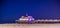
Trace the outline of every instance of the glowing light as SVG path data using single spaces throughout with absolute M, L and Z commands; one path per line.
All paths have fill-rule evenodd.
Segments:
M 28 17 L 28 21 L 31 21 L 33 19 L 29 18 Z

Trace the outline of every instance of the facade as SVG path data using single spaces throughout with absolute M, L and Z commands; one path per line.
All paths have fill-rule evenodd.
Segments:
M 20 16 L 22 17 L 18 19 L 20 20 L 16 20 L 17 23 L 33 23 L 34 22 L 34 18 L 31 16 L 25 15 L 27 16 Z

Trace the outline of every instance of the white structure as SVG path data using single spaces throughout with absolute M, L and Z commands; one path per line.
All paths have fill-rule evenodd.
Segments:
M 22 17 L 18 19 L 21 21 L 30 21 L 35 19 L 31 16 L 26 16 L 28 17 L 22 16 Z
M 33 22 L 34 18 L 32 16 L 28 16 L 28 14 L 25 15 L 27 16 L 21 16 L 21 18 L 18 18 L 20 19 L 15 21 L 19 22 Z

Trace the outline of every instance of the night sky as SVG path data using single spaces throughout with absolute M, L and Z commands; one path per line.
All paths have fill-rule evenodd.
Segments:
M 59 19 L 60 17 L 60 0 L 1 0 L 0 5 L 1 3 L 0 7 L 1 5 L 0 14 L 0 23 L 15 22 L 14 21 L 18 19 L 22 16 L 24 15 L 25 16 L 27 12 L 30 16 L 32 16 L 36 19 L 42 18 L 45 19 Z

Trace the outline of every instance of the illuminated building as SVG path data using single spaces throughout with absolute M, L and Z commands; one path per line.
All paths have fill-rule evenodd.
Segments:
M 33 23 L 34 22 L 34 18 L 32 16 L 28 16 L 28 14 L 25 15 L 27 16 L 20 16 L 22 17 L 18 19 L 20 20 L 16 20 L 16 22 L 21 23 Z

